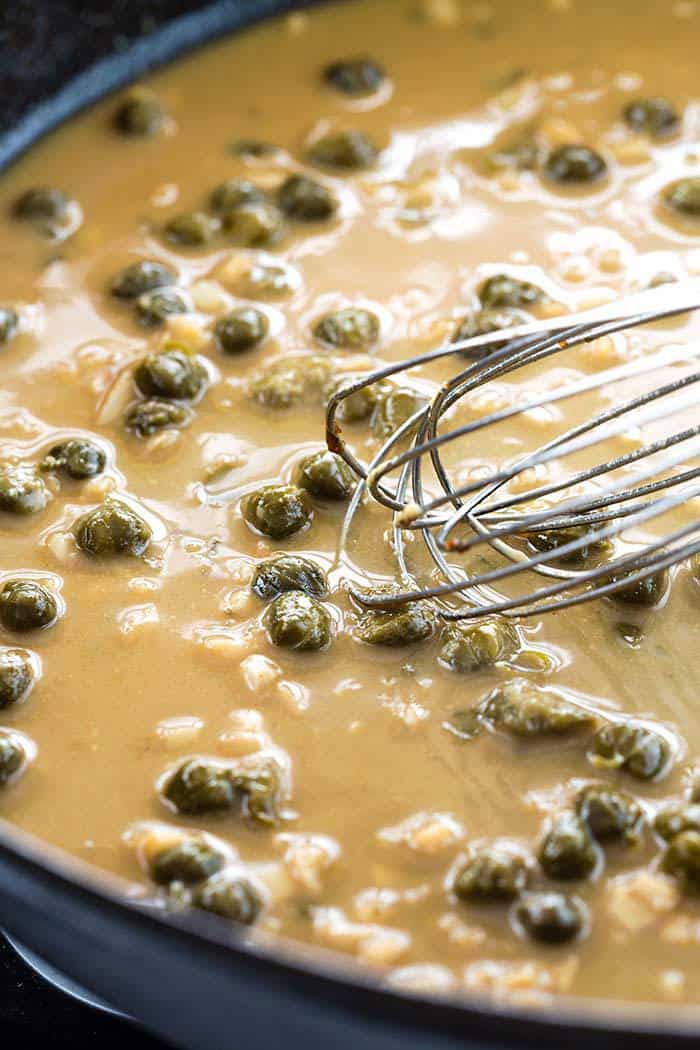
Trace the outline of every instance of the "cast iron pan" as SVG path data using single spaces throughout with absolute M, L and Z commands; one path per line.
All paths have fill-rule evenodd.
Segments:
M 163 1038 L 188 1050 L 210 1050 L 234 1046 L 243 1050 L 275 1050 L 308 1046 L 340 1050 L 510 1050 L 530 1048 L 633 1050 L 698 1046 L 700 1019 L 695 1011 L 599 1009 L 566 1002 L 553 1015 L 502 1008 L 476 1001 L 418 998 L 391 993 L 346 961 L 330 955 L 296 956 L 284 944 L 244 943 L 227 924 L 206 915 L 173 917 L 129 902 L 115 887 L 0 821 L 0 925 L 59 970 Z M 184 0 L 88 0 L 4 0 L 0 7 L 0 170 L 60 121 L 146 71 L 219 34 L 303 4 L 292 0 L 226 0 L 213 4 Z

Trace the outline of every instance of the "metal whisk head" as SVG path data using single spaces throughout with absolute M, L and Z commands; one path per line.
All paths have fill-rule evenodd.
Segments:
M 522 379 L 532 365 L 546 360 L 562 367 L 568 351 L 600 338 L 700 308 L 700 279 L 650 289 L 600 308 L 455 342 L 382 369 L 346 385 L 331 398 L 327 412 L 327 442 L 361 478 L 345 522 L 346 537 L 366 491 L 393 513 L 393 536 L 403 590 L 387 597 L 354 592 L 365 606 L 388 608 L 425 597 L 438 600 L 445 619 L 463 619 L 496 612 L 512 616 L 534 615 L 574 605 L 630 588 L 700 552 L 700 492 L 700 350 L 689 345 L 675 345 L 644 353 L 611 368 L 543 388 L 541 374 L 516 402 L 460 421 L 459 415 L 503 377 Z M 467 359 L 464 366 L 389 437 L 369 464 L 359 461 L 351 451 L 336 420 L 338 408 L 350 395 L 407 371 L 444 358 Z M 459 476 L 465 450 L 479 440 L 490 451 L 509 447 L 515 424 L 543 414 L 564 420 L 562 432 L 511 460 L 470 477 Z M 427 574 L 409 566 L 406 532 L 420 532 L 433 568 Z M 493 552 L 472 572 L 459 556 L 487 546 Z M 604 397 L 605 406 L 590 412 L 590 398 Z M 567 425 L 560 407 L 570 415 Z

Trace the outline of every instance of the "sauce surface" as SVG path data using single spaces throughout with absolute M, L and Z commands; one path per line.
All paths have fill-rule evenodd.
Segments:
M 667 842 L 652 827 L 658 807 L 678 802 L 692 826 L 693 768 L 700 750 L 698 582 L 690 565 L 675 569 L 656 608 L 641 611 L 607 600 L 521 624 L 505 657 L 475 670 L 455 670 L 445 654 L 445 628 L 426 614 L 421 639 L 402 645 L 368 644 L 348 587 L 396 579 L 389 513 L 365 502 L 343 549 L 338 544 L 347 500 L 301 496 L 302 528 L 284 537 L 265 535 L 250 524 L 250 496 L 264 485 L 297 484 L 301 461 L 324 448 L 324 405 L 334 384 L 449 341 L 465 316 L 478 318 L 485 280 L 503 273 L 540 291 L 517 305 L 529 319 L 577 310 L 662 281 L 700 273 L 700 205 L 674 209 L 667 188 L 700 176 L 696 4 L 649 3 L 469 3 L 357 0 L 270 22 L 205 50 L 152 77 L 139 103 L 163 108 L 149 134 L 134 134 L 121 99 L 108 99 L 38 145 L 0 180 L 2 303 L 19 317 L 1 348 L 0 453 L 3 469 L 36 471 L 46 488 L 44 508 L 25 515 L 0 510 L 1 586 L 28 579 L 53 595 L 56 617 L 42 628 L 18 632 L 6 617 L 0 630 L 2 650 L 28 650 L 33 686 L 2 712 L 2 726 L 25 736 L 28 766 L 3 787 L 1 814 L 34 834 L 157 895 L 165 905 L 225 908 L 194 879 L 188 887 L 153 865 L 186 836 L 209 847 L 210 880 L 232 872 L 246 889 L 239 918 L 302 941 L 350 952 L 403 987 L 472 990 L 539 1001 L 559 992 L 634 1000 L 698 1002 L 700 916 L 691 884 L 662 869 Z M 631 795 L 642 813 L 627 845 L 586 839 L 592 863 L 576 877 L 550 878 L 537 861 L 543 839 L 594 781 Z M 698 323 L 685 318 L 646 331 L 599 341 L 490 390 L 462 409 L 474 414 L 672 343 L 697 341 Z M 328 576 L 328 592 L 307 603 L 323 646 L 298 652 L 275 643 L 274 603 L 251 592 L 258 564 L 281 552 L 308 557 Z M 472 740 L 455 731 L 455 717 L 513 681 L 596 719 L 578 731 L 522 738 L 492 723 Z M 591 765 L 591 734 L 638 717 L 665 741 L 669 755 L 649 779 Z M 100 555 L 85 549 L 85 516 L 117 499 L 151 534 L 142 554 Z M 454 467 L 468 477 L 550 437 L 552 419 L 535 415 L 518 419 L 507 434 L 455 452 Z M 192 756 L 205 756 L 221 774 L 222 812 L 177 813 L 168 781 Z M 143 421 L 142 402 L 161 395 L 143 359 L 177 347 L 195 381 L 195 397 L 165 397 L 166 427 Z M 118 274 L 144 259 L 166 267 L 182 312 L 154 318 L 152 300 L 113 294 Z M 456 893 L 460 872 L 495 844 L 514 890 Z M 365 462 L 377 453 L 392 388 L 342 433 Z M 332 214 L 303 220 L 279 189 L 296 172 L 326 188 Z M 51 449 L 70 439 L 90 440 L 106 459 L 94 476 L 75 479 Z M 555 946 L 527 929 L 539 899 L 517 911 L 527 893 L 558 893 Z M 572 186 L 546 176 L 553 155 L 583 145 L 586 180 Z M 393 386 L 430 395 L 457 360 L 409 372 Z M 209 198 L 227 179 L 252 182 L 261 199 L 227 210 Z M 632 102 L 663 96 L 677 115 L 652 126 L 623 115 Z M 25 203 L 27 190 L 50 185 L 67 193 L 57 223 Z M 323 70 L 356 56 L 372 56 L 358 95 Z M 265 336 L 245 350 L 221 320 L 245 306 Z M 261 754 L 280 782 L 271 814 L 249 783 Z M 355 345 L 343 347 L 342 323 L 318 321 L 346 308 L 367 311 L 350 322 Z M 617 394 L 595 394 L 598 409 Z

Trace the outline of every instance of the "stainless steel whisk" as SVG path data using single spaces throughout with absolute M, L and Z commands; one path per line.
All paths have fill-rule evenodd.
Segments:
M 700 495 L 700 416 L 697 384 L 700 380 L 700 346 L 669 346 L 446 430 L 440 426 L 449 411 L 471 393 L 500 378 L 595 339 L 700 308 L 700 278 L 652 288 L 598 308 L 453 342 L 356 379 L 335 393 L 327 407 L 327 442 L 361 478 L 348 511 L 342 536 L 346 539 L 365 492 L 393 512 L 393 544 L 398 560 L 402 590 L 389 596 L 353 591 L 357 600 L 367 607 L 390 608 L 425 597 L 438 600 L 443 618 L 457 620 L 497 613 L 513 616 L 532 616 L 609 595 L 687 559 L 700 550 L 700 511 L 689 502 Z M 600 389 L 643 378 L 653 385 L 615 403 L 505 466 L 462 484 L 454 483 L 443 455 L 449 445 L 527 413 L 568 402 Z M 358 460 L 345 441 L 336 416 L 342 401 L 365 388 L 441 358 L 460 356 L 473 358 L 387 439 L 370 464 Z M 600 460 L 521 492 L 509 492 L 506 486 L 524 473 L 573 457 L 635 428 L 657 425 L 667 419 L 670 429 L 609 460 Z M 405 530 L 420 531 L 436 571 L 422 586 L 408 566 Z M 472 574 L 454 562 L 454 555 L 485 545 L 500 553 L 499 565 Z M 660 534 L 629 542 L 629 533 L 679 508 L 686 519 Z M 605 543 L 614 555 L 578 569 L 566 567 L 568 562 Z M 500 589 L 505 582 L 526 580 L 525 591 L 514 595 Z M 659 372 L 677 366 L 683 373 L 659 383 Z M 527 538 L 545 537 L 536 550 Z

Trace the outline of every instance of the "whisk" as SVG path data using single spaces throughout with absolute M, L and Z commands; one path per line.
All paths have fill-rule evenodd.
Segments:
M 449 429 L 443 425 L 474 392 L 548 358 L 556 358 L 585 343 L 700 308 L 700 278 L 654 287 L 601 307 L 453 342 L 351 381 L 334 394 L 327 407 L 327 443 L 361 479 L 347 513 L 343 533 L 345 540 L 366 493 L 393 513 L 393 545 L 398 561 L 401 589 L 389 594 L 352 591 L 364 607 L 388 609 L 422 598 L 436 599 L 444 619 L 459 620 L 495 613 L 519 617 L 537 615 L 611 595 L 686 560 L 700 550 L 700 506 L 690 502 L 700 495 L 699 357 L 690 345 L 671 345 L 544 391 L 525 398 Z M 369 464 L 361 462 L 352 452 L 337 421 L 338 408 L 351 395 L 406 371 L 449 357 L 473 358 L 390 435 Z M 603 389 L 610 405 L 505 465 L 458 483 L 444 458 L 448 447 L 529 413 L 555 410 Z M 422 585 L 408 564 L 405 532 L 419 531 L 435 568 Z M 521 491 L 512 491 L 514 483 L 575 459 L 591 449 L 599 458 Z M 487 545 L 499 555 L 498 564 L 470 573 L 454 556 Z M 610 459 L 605 459 L 605 443 L 633 432 L 638 443 Z M 651 522 L 680 510 L 684 520 L 668 524 L 661 535 L 647 533 Z M 613 394 L 625 384 L 648 384 L 630 396 Z M 605 559 L 587 559 L 588 552 L 605 549 Z M 662 434 L 648 434 L 665 420 L 668 424 Z M 512 594 L 512 583 L 520 584 L 520 593 Z

